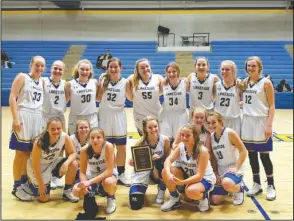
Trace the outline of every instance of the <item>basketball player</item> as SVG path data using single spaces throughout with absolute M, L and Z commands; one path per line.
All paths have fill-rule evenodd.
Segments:
M 144 117 L 149 116 L 154 116 L 157 118 L 159 118 L 161 110 L 161 106 L 160 102 L 159 97 L 161 93 L 160 89 L 160 85 L 164 78 L 160 75 L 152 73 L 150 63 L 148 59 L 142 58 L 144 59 L 137 60 L 134 72 L 129 78 L 132 93 L 133 107 L 133 115 L 136 127 L 141 137 L 143 132 L 142 123 Z
M 144 199 L 146 191 L 147 190 L 150 178 L 156 183 L 158 183 L 158 192 L 156 198 L 156 203 L 161 204 L 164 202 L 164 199 L 166 187 L 162 179 L 161 173 L 163 166 L 164 161 L 170 152 L 170 145 L 169 138 L 159 133 L 159 124 L 157 118 L 152 116 L 148 116 L 143 119 L 143 135 L 140 139 L 136 144 L 136 146 L 149 145 L 151 149 L 152 155 L 152 159 L 154 162 L 155 168 L 151 171 L 147 171 L 133 172 L 132 177 L 132 184 L 130 188 L 129 195 L 129 200 L 131 209 L 138 210 L 142 208 L 144 204 Z M 129 162 L 130 166 L 134 166 L 134 162 L 132 158 Z
M 117 179 L 118 173 L 115 164 L 115 157 L 114 148 L 112 144 L 106 141 L 106 138 L 102 129 L 98 128 L 92 128 L 89 133 L 88 138 L 89 142 L 86 146 L 86 148 L 83 148 L 80 154 L 80 183 L 76 184 L 73 189 L 73 193 L 76 197 L 81 196 L 89 197 L 90 196 L 95 196 L 94 191 L 101 183 L 104 189 L 107 194 L 107 207 L 105 212 L 108 214 L 115 212 L 116 208 L 115 192 L 117 188 Z
M 197 108 L 193 108 L 191 112 L 191 125 L 194 126 L 200 139 L 200 144 L 205 146 L 208 150 L 209 152 L 211 149 L 211 144 L 210 133 L 206 128 L 205 126 L 206 122 L 206 111 L 204 108 L 200 107 L 195 107 Z M 173 148 L 171 149 L 175 149 L 181 141 L 181 128 L 180 127 L 177 133 L 176 138 L 173 144 Z
M 55 116 L 59 117 L 63 122 L 63 128 L 65 128 L 65 121 L 64 114 L 66 110 L 65 84 L 65 81 L 61 79 L 63 75 L 65 69 L 65 65 L 61 60 L 57 60 L 52 63 L 51 69 L 51 77 L 44 77 L 43 80 L 44 93 L 43 112 L 44 124 L 46 124 L 49 119 Z M 50 184 L 51 189 L 62 188 L 63 186 L 62 182 L 56 176 L 52 176 L 51 186 Z M 61 156 L 64 155 L 62 151 Z
M 43 129 L 42 105 L 44 97 L 43 92 L 43 88 L 41 76 L 45 70 L 45 59 L 40 56 L 36 56 L 31 59 L 30 66 L 30 73 L 19 73 L 15 78 L 12 84 L 9 100 L 9 103 L 13 119 L 12 128 L 12 132 L 9 147 L 10 149 L 15 150 L 15 155 L 13 165 L 13 170 L 14 184 L 12 194 L 15 196 L 16 188 L 27 181 L 26 170 L 26 163 L 29 156 L 29 152 L 32 150 L 32 146 L 31 142 L 33 138 L 40 134 Z
M 229 193 L 234 193 L 233 204 L 236 205 L 241 205 L 244 201 L 244 190 L 242 181 L 244 172 L 244 163 L 248 154 L 248 152 L 245 147 L 239 136 L 235 131 L 230 128 L 224 126 L 224 121 L 222 117 L 218 112 L 212 112 L 208 114 L 207 123 L 211 132 L 214 132 L 211 134 L 212 152 L 213 156 L 216 161 L 216 168 L 213 168 L 215 172 L 217 179 L 217 184 L 211 194 L 211 202 L 215 205 L 221 204 L 224 200 L 225 196 Z
M 79 61 L 76 65 L 73 71 L 73 77 L 74 79 L 66 83 L 65 93 L 67 101 L 71 100 L 71 104 L 69 117 L 68 122 L 68 132 L 71 136 L 75 131 L 75 125 L 77 120 L 82 119 L 88 119 L 90 123 L 91 127 L 98 127 L 98 117 L 96 105 L 96 100 L 98 97 L 98 83 L 96 79 L 92 79 L 93 75 L 93 67 L 90 61 L 86 59 Z
M 224 126 L 233 129 L 240 137 L 241 133 L 241 112 L 240 107 L 243 89 L 242 91 L 242 82 L 236 78 L 237 73 L 237 69 L 236 64 L 230 60 L 226 60 L 221 63 L 221 75 L 223 79 L 222 81 L 218 81 L 214 86 L 213 91 L 216 97 L 215 102 L 215 111 L 222 115 L 224 122 Z
M 253 187 L 247 193 L 248 196 L 253 196 L 261 193 L 262 189 L 259 172 L 258 151 L 266 173 L 268 186 L 266 200 L 276 200 L 276 193 L 273 176 L 273 166 L 269 154 L 273 150 L 272 131 L 272 126 L 275 110 L 275 104 L 274 89 L 271 80 L 262 76 L 262 63 L 259 57 L 254 56 L 247 59 L 245 65 L 245 69 L 249 76 L 244 81 L 243 104 L 243 114 L 241 134 L 242 139 L 249 153 L 250 163 L 253 175 Z
M 214 106 L 213 104 L 214 100 L 213 93 L 213 85 L 220 80 L 215 74 L 209 73 L 209 63 L 207 58 L 203 57 L 198 57 L 195 62 L 196 72 L 197 73 L 190 73 L 190 74 L 187 78 L 189 93 L 190 94 L 189 99 L 190 108 L 198 107 L 202 107 L 208 110 L 213 110 Z
M 199 200 L 199 210 L 202 212 L 209 210 L 209 193 L 213 188 L 216 181 L 216 178 L 210 163 L 208 150 L 204 146 L 199 143 L 199 137 L 195 127 L 189 124 L 186 124 L 181 129 L 181 142 L 176 149 L 172 151 L 165 161 L 164 165 L 164 169 L 162 173 L 163 179 L 170 193 L 170 199 L 161 206 L 161 210 L 167 212 L 179 208 L 181 205 L 179 194 L 177 191 L 177 185 L 180 192 L 184 192 L 187 198 L 194 200 Z M 178 159 L 179 166 L 172 166 L 172 163 Z
M 98 101 L 100 102 L 99 111 L 99 123 L 100 127 L 104 130 L 108 142 L 116 145 L 117 149 L 116 158 L 116 162 L 119 175 L 118 179 L 123 185 L 130 186 L 130 182 L 128 180 L 125 175 L 126 148 L 127 138 L 127 119 L 126 114 L 124 108 L 126 97 L 131 100 L 132 92 L 130 91 L 129 80 L 122 78 L 120 73 L 121 69 L 121 61 L 117 58 L 114 57 L 109 60 L 108 64 L 108 68 L 107 72 L 103 76 L 100 82 L 99 87 Z
M 167 65 L 165 69 L 166 77 L 163 82 L 162 86 L 163 90 L 164 101 L 162 105 L 163 109 L 160 116 L 160 128 L 163 134 L 169 137 L 171 144 L 172 144 L 176 136 L 177 132 L 180 127 L 188 122 L 188 115 L 186 101 L 186 83 L 184 79 L 179 79 L 180 73 L 179 65 L 173 62 L 172 62 Z
M 79 198 L 72 195 L 72 188 L 77 170 L 76 155 L 74 147 L 68 135 L 63 130 L 63 123 L 61 119 L 57 117 L 52 117 L 47 122 L 46 128 L 34 142 L 33 150 L 27 163 L 27 169 L 29 181 L 25 184 L 17 188 L 16 197 L 23 201 L 33 201 L 36 196 L 40 202 L 47 202 L 50 198 L 50 186 L 51 176 L 54 175 L 60 178 L 65 174 L 65 185 L 63 193 L 63 198 L 73 203 L 78 202 Z M 60 154 L 63 150 L 64 148 L 66 153 L 67 158 L 60 157 Z

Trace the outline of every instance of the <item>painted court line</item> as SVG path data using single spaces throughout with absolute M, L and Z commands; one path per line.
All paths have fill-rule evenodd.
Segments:
M 250 197 L 253 202 L 263 216 L 265 220 L 271 220 L 267 213 L 266 212 L 254 196 L 252 196 Z M 247 192 L 249 191 L 248 187 L 245 185 L 244 184 L 244 188 L 246 191 Z

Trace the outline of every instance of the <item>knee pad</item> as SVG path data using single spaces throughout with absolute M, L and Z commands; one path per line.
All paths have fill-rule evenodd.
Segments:
M 144 204 L 144 198 L 147 188 L 147 186 L 146 185 L 138 184 L 136 185 L 132 185 L 130 188 L 129 196 L 129 200 L 130 208 L 133 210 L 138 210 L 142 208 Z
M 269 153 L 260 153 L 260 158 L 264 167 L 266 174 L 267 175 L 272 175 L 273 173 L 273 166 L 270 158 Z
M 129 195 L 129 200 L 130 208 L 133 210 L 138 210 L 142 208 L 144 204 L 144 195 L 146 194 L 140 193 L 134 193 Z

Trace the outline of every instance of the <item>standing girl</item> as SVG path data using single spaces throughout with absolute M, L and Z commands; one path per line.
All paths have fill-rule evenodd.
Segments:
M 249 158 L 253 176 L 253 187 L 247 193 L 248 196 L 253 196 L 262 192 L 259 171 L 260 173 L 258 158 L 258 151 L 266 173 L 268 185 L 266 200 L 276 200 L 276 193 L 273 176 L 273 166 L 269 154 L 273 150 L 272 131 L 272 126 L 275 110 L 275 104 L 274 89 L 270 80 L 262 76 L 262 63 L 259 57 L 254 56 L 247 59 L 245 65 L 245 70 L 250 76 L 244 79 L 243 106 L 242 133 L 242 139 L 249 153 Z
M 121 61 L 117 58 L 114 57 L 109 60 L 108 65 L 108 69 L 100 81 L 98 97 L 98 101 L 100 101 L 99 112 L 99 125 L 104 131 L 108 141 L 113 144 L 115 144 L 117 149 L 116 158 L 116 162 L 119 175 L 119 181 L 123 184 L 129 186 L 129 182 L 125 175 L 126 146 L 127 140 L 127 119 L 126 114 L 124 108 L 126 98 L 131 99 L 132 94 L 130 90 L 129 81 L 121 77 L 120 70 L 121 72 Z
M 160 124 L 160 128 L 163 134 L 169 137 L 172 144 L 176 136 L 177 132 L 180 127 L 188 122 L 188 115 L 186 103 L 186 83 L 184 79 L 179 79 L 180 73 L 179 65 L 173 62 L 167 65 L 165 69 L 166 74 L 166 78 L 162 85 L 163 89 L 164 101 L 162 105 L 163 107 L 160 118 L 161 123 Z
M 69 117 L 68 122 L 68 132 L 71 136 L 75 131 L 75 125 L 77 120 L 82 119 L 88 119 L 90 123 L 91 127 L 98 127 L 98 117 L 96 105 L 96 100 L 98 96 L 98 83 L 96 79 L 92 79 L 93 75 L 93 66 L 89 60 L 84 59 L 79 61 L 76 65 L 74 69 L 73 74 L 74 79 L 66 83 L 65 93 L 67 101 L 71 100 L 71 105 Z
M 13 119 L 12 128 L 12 132 L 9 147 L 10 149 L 15 150 L 15 155 L 13 163 L 13 171 L 14 183 L 12 192 L 13 196 L 16 192 L 16 188 L 27 181 L 26 170 L 26 165 L 29 153 L 32 149 L 32 144 L 31 142 L 33 138 L 40 134 L 44 127 L 42 113 L 42 106 L 44 97 L 42 80 L 41 77 L 45 70 L 45 59 L 40 56 L 36 56 L 31 59 L 30 66 L 30 73 L 27 74 L 23 73 L 18 74 L 12 84 L 9 100 L 9 103 Z
M 159 98 L 161 92 L 160 89 L 160 85 L 164 78 L 160 75 L 152 73 L 150 64 L 149 60 L 145 59 L 139 59 L 136 63 L 134 74 L 129 77 L 130 84 L 132 93 L 133 107 L 133 115 L 138 132 L 142 137 L 143 130 L 142 125 L 143 119 L 147 116 L 154 116 L 158 119 L 161 111 L 161 106 Z
M 213 90 L 213 85 L 220 80 L 215 74 L 209 73 L 209 63 L 207 58 L 203 57 L 200 57 L 195 60 L 196 73 L 192 73 L 187 77 L 188 85 L 190 93 L 189 100 L 190 108 L 198 107 L 202 107 L 208 110 L 212 110 L 214 108 L 213 101 L 214 103 Z
M 240 104 L 242 96 L 242 83 L 236 78 L 237 70 L 236 66 L 234 62 L 229 60 L 226 60 L 221 63 L 221 75 L 223 79 L 222 81 L 218 81 L 214 86 L 214 93 L 216 98 L 215 101 L 215 111 L 219 113 L 224 119 L 224 126 L 233 129 L 240 137 L 241 133 L 241 116 Z

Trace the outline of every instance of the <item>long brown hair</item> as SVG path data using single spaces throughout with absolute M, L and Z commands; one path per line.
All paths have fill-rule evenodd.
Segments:
M 143 134 L 141 138 L 140 139 L 139 138 L 138 145 L 142 145 L 148 140 L 147 125 L 148 122 L 154 120 L 157 122 L 159 128 L 159 122 L 157 118 L 153 116 L 146 116 L 143 120 L 142 125 L 143 123 L 143 129 L 142 134 Z
M 40 148 L 46 153 L 48 154 L 49 152 L 50 140 L 50 136 L 48 130 L 48 129 L 50 125 L 53 121 L 57 121 L 60 122 L 62 128 L 63 128 L 63 124 L 62 120 L 58 117 L 52 117 L 47 121 L 45 130 L 37 137 L 34 139 L 33 139 L 34 141 L 37 140 L 37 143 Z
M 102 78 L 103 78 L 102 93 L 103 94 L 106 90 L 110 82 L 110 74 L 108 70 L 107 70 L 105 74 Z M 110 58 L 107 64 L 107 69 L 108 69 L 111 62 L 118 62 L 118 65 L 121 67 L 122 66 L 121 61 L 120 59 L 116 57 L 112 57 L 111 60 Z
M 106 139 L 104 131 L 102 128 L 95 127 L 93 128 L 89 131 L 88 138 L 87 138 L 89 142 L 91 134 L 91 133 L 95 131 L 96 131 L 102 135 L 105 141 L 102 145 L 103 147 L 106 141 Z M 91 159 L 94 155 L 95 154 L 93 148 L 91 144 L 90 143 L 87 149 L 87 154 L 89 159 Z
M 181 130 L 184 128 L 188 128 L 187 129 L 191 130 L 194 138 L 194 143 L 192 153 L 193 159 L 197 159 L 199 155 L 202 150 L 202 148 L 200 142 L 200 138 L 195 127 L 193 125 L 189 124 L 182 125 Z
M 253 60 L 255 60 L 257 63 L 259 70 L 259 74 L 261 74 L 263 70 L 263 67 L 261 58 L 260 58 L 257 56 L 250 56 L 252 57 L 248 57 L 245 62 L 245 71 L 248 75 L 247 66 L 248 61 Z M 250 76 L 244 80 L 242 85 L 243 87 L 243 91 L 244 91 L 248 88 L 249 80 Z
M 177 72 L 177 76 L 179 79 L 180 75 L 180 69 L 179 64 L 178 64 L 175 62 L 170 62 L 170 64 L 169 62 L 165 68 L 165 72 L 167 75 L 168 68 L 170 67 L 174 68 Z M 169 84 L 169 79 L 166 75 L 165 81 L 164 85 L 165 83 L 165 85 Z

